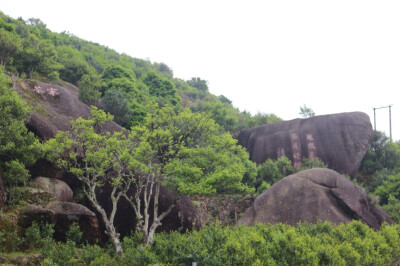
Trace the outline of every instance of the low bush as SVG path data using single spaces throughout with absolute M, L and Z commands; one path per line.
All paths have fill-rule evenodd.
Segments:
M 242 226 L 232 227 L 223 227 L 218 223 L 212 224 L 199 231 L 188 232 L 184 234 L 176 232 L 156 234 L 154 244 L 143 247 L 139 234 L 129 237 L 125 237 L 123 241 L 124 255 L 119 258 L 96 245 L 83 245 L 79 256 L 77 256 L 76 248 L 69 243 L 63 244 L 53 244 L 53 249 L 46 258 L 47 265 L 68 264 L 101 265 L 191 265 L 194 261 L 199 265 L 390 265 L 400 260 L 400 225 L 383 225 L 379 231 L 375 231 L 358 220 L 348 224 L 332 225 L 328 222 L 314 224 L 300 223 L 295 227 L 284 224 L 268 225 L 259 224 L 249 227 Z

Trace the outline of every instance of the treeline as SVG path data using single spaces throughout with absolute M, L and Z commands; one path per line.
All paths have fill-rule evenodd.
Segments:
M 90 105 L 97 105 L 114 115 L 116 122 L 127 128 L 143 123 L 144 119 L 152 106 L 156 102 L 160 107 L 168 105 L 188 107 L 193 111 L 202 111 L 207 113 L 220 125 L 227 131 L 234 133 L 242 129 L 282 120 L 274 114 L 259 114 L 252 116 L 249 112 L 241 111 L 233 107 L 231 101 L 223 95 L 217 97 L 209 92 L 207 82 L 198 77 L 188 80 L 184 80 L 174 77 L 172 69 L 164 63 L 152 63 L 146 60 L 134 58 L 124 54 L 120 54 L 109 48 L 99 44 L 83 40 L 67 32 L 57 33 L 51 32 L 41 20 L 32 18 L 25 21 L 21 18 L 14 19 L 0 12 L 0 57 L 1 65 L 9 72 L 25 78 L 54 82 L 64 81 L 80 87 L 79 96 L 82 101 Z

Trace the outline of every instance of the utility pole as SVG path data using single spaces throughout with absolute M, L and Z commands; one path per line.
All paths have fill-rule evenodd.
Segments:
M 390 140 L 392 143 L 392 130 L 391 115 L 391 111 L 392 103 L 391 105 L 377 108 L 373 108 L 374 112 L 374 129 L 376 132 L 376 110 L 385 108 L 389 108 L 389 122 L 390 136 Z

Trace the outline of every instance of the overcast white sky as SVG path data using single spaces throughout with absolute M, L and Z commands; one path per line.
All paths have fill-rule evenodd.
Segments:
M 317 115 L 354 111 L 363 111 L 369 115 L 373 124 L 373 107 L 392 105 L 392 130 L 395 141 L 400 139 L 400 24 L 400 1 L 355 1 L 347 0 L 324 1 L 320 0 L 310 1 L 265 1 L 181 0 L 111 1 L 71 0 L 67 1 L 41 0 L 0 0 L 0 10 L 13 18 L 21 17 L 26 20 L 31 17 L 39 18 L 54 32 L 68 31 L 81 38 L 102 44 L 137 58 L 148 58 L 153 62 L 164 62 L 173 69 L 175 77 L 186 79 L 199 77 L 208 81 L 210 91 L 217 95 L 223 94 L 233 101 L 233 105 L 244 111 L 274 113 L 286 120 L 297 118 L 301 106 L 305 104 L 314 110 Z M 377 110 L 377 129 L 389 133 L 389 109 Z

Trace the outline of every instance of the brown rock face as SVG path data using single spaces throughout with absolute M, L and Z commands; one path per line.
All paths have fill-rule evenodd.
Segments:
M 39 188 L 48 192 L 52 194 L 55 200 L 63 202 L 71 202 L 73 198 L 73 192 L 69 186 L 63 181 L 58 179 L 52 178 L 40 177 L 36 177 L 34 180 L 35 185 Z
M 157 227 L 157 232 L 164 231 L 164 232 L 177 231 L 184 232 L 188 230 L 198 229 L 201 228 L 201 221 L 196 209 L 191 200 L 188 196 L 182 196 L 177 202 L 175 207 L 171 211 L 161 222 L 161 226 Z M 114 222 L 118 232 L 122 237 L 130 234 L 136 230 L 136 218 L 132 208 L 127 201 L 123 197 L 119 202 Z M 159 203 L 159 214 L 168 209 L 171 204 L 173 204 L 176 198 L 176 194 L 170 191 L 165 187 L 162 186 L 160 190 Z M 107 213 L 111 212 L 112 204 L 109 196 L 108 196 L 111 190 L 106 185 L 98 194 L 99 202 L 105 209 Z M 153 202 L 151 199 L 150 204 L 150 222 L 152 221 L 153 213 Z M 128 195 L 134 196 L 133 192 L 129 190 Z
M 351 222 L 353 219 L 359 220 L 375 229 L 379 229 L 382 222 L 393 223 L 386 213 L 375 205 L 370 197 L 366 194 L 364 190 L 333 170 L 318 168 L 314 168 L 297 173 L 286 177 L 272 186 L 266 191 L 257 197 L 251 208 L 248 209 L 237 223 L 247 225 L 252 225 L 256 222 L 275 224 L 281 222 L 295 225 L 300 221 L 314 223 L 327 220 L 335 224 Z
M 70 130 L 70 121 L 79 118 L 77 117 L 89 118 L 91 115 L 90 107 L 85 104 L 78 99 L 78 95 L 79 89 L 76 87 L 67 83 L 63 86 L 40 82 L 19 80 L 14 82 L 14 89 L 25 99 L 30 102 L 36 107 L 32 113 L 30 119 L 27 124 L 28 129 L 32 131 L 42 139 L 47 140 L 55 136 L 58 131 L 65 131 Z M 105 124 L 104 129 L 106 131 L 112 131 L 110 132 L 121 130 L 120 126 L 113 122 Z
M 24 228 L 29 227 L 33 221 L 40 223 L 48 223 L 54 225 L 54 238 L 59 241 L 65 241 L 67 231 L 72 223 L 76 221 L 79 225 L 82 233 L 82 242 L 96 243 L 96 242 L 100 237 L 99 224 L 96 215 L 87 208 L 79 204 L 68 202 L 53 201 L 47 204 L 44 208 L 39 205 L 29 204 L 24 208 L 18 216 L 18 225 Z
M 77 222 L 79 224 L 81 232 L 83 233 L 82 238 L 83 242 L 87 241 L 90 243 L 95 243 L 100 238 L 100 234 L 98 221 L 96 215 L 94 213 L 84 206 L 79 204 L 68 202 L 63 202 L 55 201 L 50 203 L 45 207 L 55 213 L 55 224 L 54 228 L 55 232 L 54 235 L 55 239 L 60 240 L 65 240 L 65 234 L 69 227 L 73 222 Z
M 274 159 L 284 156 L 288 157 L 293 163 L 295 168 L 299 167 L 303 158 L 313 158 L 318 157 L 327 164 L 329 168 L 344 174 L 355 175 L 373 137 L 373 130 L 368 115 L 360 112 L 354 112 L 329 115 L 317 116 L 306 119 L 297 119 L 289 121 L 279 122 L 248 129 L 241 132 L 238 136 L 238 143 L 244 147 L 249 151 L 251 160 L 259 164 L 270 158 Z

